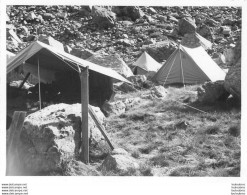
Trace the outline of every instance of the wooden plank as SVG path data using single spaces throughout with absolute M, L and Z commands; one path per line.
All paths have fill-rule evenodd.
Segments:
M 82 70 L 80 74 L 81 84 L 81 106 L 82 122 L 81 126 L 82 130 L 82 135 L 81 158 L 84 163 L 87 164 L 89 163 L 89 138 L 88 119 L 88 112 L 89 96 L 88 77 L 88 65 L 86 68 Z
M 114 147 L 108 137 L 105 131 L 103 126 L 100 122 L 97 116 L 94 112 L 91 106 L 89 104 L 89 113 L 92 118 L 95 122 L 96 125 L 106 140 L 112 150 L 114 149 Z
M 7 156 L 6 161 L 7 159 L 6 166 L 6 175 L 18 175 L 20 171 L 19 156 L 18 150 L 20 142 L 20 134 L 22 129 L 26 114 L 26 112 L 19 111 L 15 111 L 13 117 L 12 122 L 9 129 L 8 130 L 7 135 L 8 133 L 7 140 L 7 152 L 6 154 Z

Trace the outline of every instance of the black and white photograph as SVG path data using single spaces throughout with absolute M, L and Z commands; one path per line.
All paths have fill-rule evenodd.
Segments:
M 245 55 L 244 57 L 245 24 L 244 20 L 246 1 L 240 1 L 214 5 L 172 4 L 164 2 L 146 2 L 135 5 L 117 2 L 111 4 L 102 2 L 85 3 L 76 1 L 76 3 L 51 4 L 13 3 L 4 2 L 1 11 L 1 103 L 1 143 L 4 163 L 1 162 L 2 194 L 51 194 L 43 189 L 32 189 L 40 181 L 41 185 L 52 186 L 52 182 L 57 179 L 55 186 L 62 186 L 60 191 L 52 190 L 61 194 L 76 192 L 69 189 L 74 187 L 84 193 L 82 181 L 92 182 L 85 188 L 96 188 L 94 193 L 102 191 L 95 186 L 105 186 L 101 193 L 137 193 L 142 185 L 140 193 L 181 194 L 183 186 L 189 187 L 183 193 L 197 194 L 194 188 L 204 185 L 197 193 L 216 194 L 245 194 L 246 164 L 246 143 L 244 119 L 245 111 L 243 75 Z M 123 188 L 121 192 L 109 190 L 116 181 L 118 188 Z M 133 185 L 136 189 L 131 192 L 128 187 Z M 151 187 L 157 179 L 156 187 Z M 73 183 L 70 187 L 65 183 Z

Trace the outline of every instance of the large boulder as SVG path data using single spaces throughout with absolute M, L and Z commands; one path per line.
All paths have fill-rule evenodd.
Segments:
M 193 19 L 189 17 L 185 17 L 185 18 L 180 19 L 178 25 L 178 30 L 179 34 L 183 35 L 187 33 L 194 33 L 196 30 L 196 25 L 194 20 Z
M 236 64 L 229 68 L 229 70 L 225 78 L 225 82 L 224 85 L 225 89 L 235 97 L 239 99 L 241 99 L 241 59 L 239 59 L 239 60 Z
M 224 81 L 217 81 L 215 82 L 207 82 L 202 85 L 202 86 L 197 88 L 198 101 L 202 102 L 213 103 L 216 101 L 218 101 L 222 100 L 222 101 L 227 99 L 230 94 L 225 90 L 224 85 Z
M 109 102 L 107 101 L 103 104 L 102 109 L 106 114 L 108 117 L 110 114 L 114 114 L 119 115 L 125 112 L 126 106 L 122 101 Z
M 225 82 L 224 85 L 225 89 L 235 97 L 239 99 L 241 99 L 241 41 L 239 40 L 236 45 L 234 49 L 234 56 L 232 62 L 233 63 L 228 63 L 233 65 L 230 67 L 228 72 L 225 78 Z
M 145 15 L 143 11 L 137 6 L 114 6 L 112 9 L 112 11 L 116 13 L 118 17 L 126 18 L 130 18 L 132 21 L 136 21 L 137 19 L 141 18 Z
M 106 28 L 113 27 L 115 25 L 116 15 L 115 13 L 110 11 L 105 8 L 97 6 L 93 6 L 92 8 L 92 12 L 93 22 L 99 26 L 99 27 Z
M 100 168 L 103 173 L 111 172 L 111 173 L 119 175 L 124 175 L 128 174 L 129 171 L 136 171 L 139 169 L 139 165 L 134 158 L 129 155 L 124 149 L 118 148 L 116 149 L 114 149 L 107 157 L 102 164 Z
M 47 107 L 26 117 L 21 134 L 21 145 L 19 148 L 20 160 L 28 174 L 37 174 L 61 170 L 64 162 L 69 158 L 76 159 L 79 157 L 81 144 L 81 104 L 75 104 L 71 105 L 65 104 L 55 104 Z M 89 122 L 90 154 L 95 153 L 95 149 L 100 156 L 99 151 L 101 151 L 105 156 L 109 151 L 109 147 L 90 116 L 89 117 Z M 92 107 L 102 124 L 104 120 L 104 116 L 98 107 Z
M 104 67 L 111 68 L 117 72 L 125 77 L 133 76 L 133 74 L 131 70 L 126 63 L 122 60 L 118 54 L 113 55 L 109 55 L 105 53 L 101 52 L 97 53 L 96 53 L 90 57 L 86 59 L 86 60 Z
M 167 60 L 172 53 L 176 50 L 176 43 L 169 41 L 161 41 L 163 42 L 158 42 L 155 44 L 147 45 L 143 46 L 143 50 L 144 50 L 152 57 L 158 62 L 161 63 L 165 60 Z

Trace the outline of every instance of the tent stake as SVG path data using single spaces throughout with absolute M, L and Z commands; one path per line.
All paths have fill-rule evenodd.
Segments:
M 88 79 L 88 66 L 80 72 L 81 86 L 81 112 L 82 122 L 81 127 L 82 131 L 82 137 L 81 154 L 81 158 L 84 163 L 87 164 L 89 163 L 89 139 L 88 120 L 88 110 L 89 98 Z

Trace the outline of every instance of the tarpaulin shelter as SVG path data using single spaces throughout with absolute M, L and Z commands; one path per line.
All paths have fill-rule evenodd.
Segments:
M 21 51 L 7 63 L 7 75 L 9 74 L 18 67 L 22 66 L 24 73 L 30 73 L 38 78 L 41 82 L 46 83 L 51 83 L 57 81 L 63 82 L 62 85 L 69 92 L 73 91 L 74 92 L 80 91 L 80 80 L 78 72 L 82 69 L 88 67 L 89 71 L 89 95 L 91 101 L 96 101 L 98 105 L 102 104 L 106 100 L 110 98 L 112 94 L 112 79 L 114 79 L 125 82 L 130 82 L 110 68 L 106 68 L 79 58 L 53 47 L 41 42 L 37 41 L 32 43 L 26 48 Z
M 133 65 L 135 66 L 134 73 L 134 74 L 143 75 L 147 75 L 154 74 L 160 69 L 162 65 L 152 58 L 148 53 L 144 51 L 143 53 L 137 60 Z
M 185 84 L 193 84 L 202 83 L 207 81 L 211 81 L 213 82 L 219 80 L 224 80 L 226 73 L 218 66 L 201 46 L 194 48 L 188 48 L 184 46 L 180 45 L 178 47 L 172 54 L 165 63 L 154 76 L 152 79 L 162 85 L 182 83 Z

